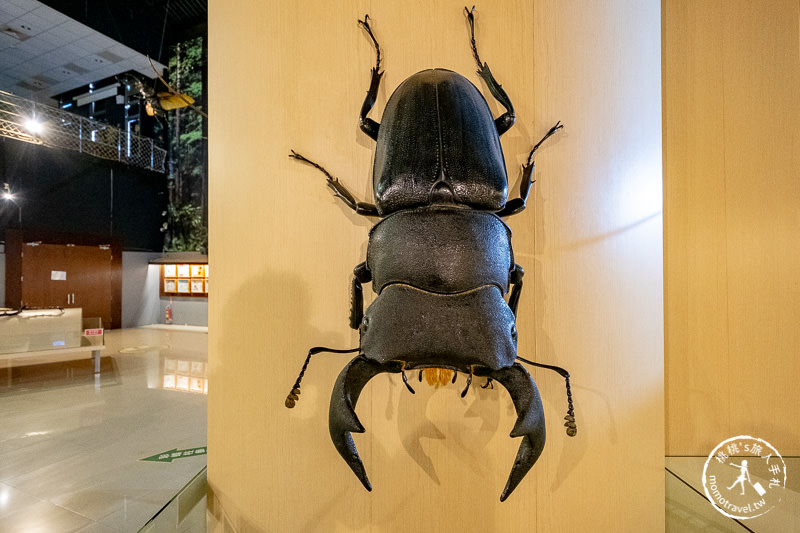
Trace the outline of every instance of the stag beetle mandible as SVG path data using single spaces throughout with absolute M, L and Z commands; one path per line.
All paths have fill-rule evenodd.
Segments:
M 378 373 L 401 373 L 404 384 L 413 393 L 405 370 L 435 369 L 429 381 L 456 381 L 457 371 L 468 375 L 465 396 L 474 375 L 499 382 L 508 390 L 519 417 L 510 436 L 524 438 L 500 501 L 505 501 L 537 460 L 545 443 L 544 415 L 538 389 L 527 371 L 516 360 L 558 371 L 566 380 L 568 404 L 567 434 L 577 433 L 567 370 L 532 362 L 517 356 L 516 316 L 524 270 L 514 262 L 510 230 L 501 218 L 524 210 L 532 182 L 533 155 L 542 142 L 563 127 L 557 122 L 531 151 L 523 168 L 519 197 L 508 201 L 508 179 L 499 137 L 516 122 L 512 103 L 485 63 L 481 64 L 474 38 L 474 10 L 464 9 L 470 26 L 472 51 L 480 74 L 494 97 L 507 111 L 494 120 L 486 100 L 472 83 L 457 73 L 441 69 L 424 70 L 408 78 L 390 95 L 380 124 L 367 117 L 374 104 L 382 76 L 380 48 L 366 15 L 360 23 L 374 44 L 377 57 L 368 92 L 360 112 L 360 128 L 377 143 L 373 170 L 374 204 L 358 202 L 351 192 L 324 168 L 292 150 L 291 156 L 324 172 L 331 191 L 358 214 L 382 218 L 370 231 L 366 261 L 355 267 L 352 288 L 350 326 L 360 332 L 360 347 L 348 350 L 312 347 L 285 404 L 292 408 L 300 395 L 300 383 L 313 354 L 322 352 L 359 353 L 342 371 L 333 388 L 328 425 L 334 445 L 367 490 L 372 488 L 350 433 L 364 431 L 354 409 L 363 386 Z M 364 312 L 362 283 L 371 282 L 377 298 Z

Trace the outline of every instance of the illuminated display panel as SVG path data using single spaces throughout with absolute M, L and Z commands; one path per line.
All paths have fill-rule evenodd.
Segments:
M 167 296 L 208 297 L 208 265 L 204 264 L 197 264 L 177 263 L 175 264 L 162 264 L 160 267 L 160 296 Z

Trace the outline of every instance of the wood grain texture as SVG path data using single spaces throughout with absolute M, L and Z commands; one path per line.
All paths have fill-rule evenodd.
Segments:
M 411 396 L 398 377 L 377 376 L 365 389 L 356 411 L 368 432 L 354 436 L 374 488 L 367 494 L 329 443 L 327 419 L 330 390 L 348 356 L 317 355 L 306 374 L 300 403 L 290 412 L 282 404 L 310 345 L 356 346 L 358 336 L 347 327 L 351 269 L 364 258 L 370 221 L 354 215 L 331 195 L 318 173 L 286 157 L 292 148 L 323 164 L 363 199 L 370 198 L 373 142 L 357 129 L 357 119 L 374 61 L 372 45 L 355 23 L 368 11 L 383 48 L 386 72 L 372 117 L 378 120 L 389 95 L 403 79 L 424 68 L 445 67 L 466 75 L 485 94 L 496 117 L 502 111 L 474 72 L 462 2 L 337 2 L 335 6 L 308 1 L 263 4 L 210 1 L 210 260 L 215 276 L 209 297 L 209 482 L 215 495 L 210 506 L 220 532 L 226 520 L 237 532 L 264 531 L 468 531 L 663 531 L 663 329 L 661 215 L 660 19 L 658 2 L 571 2 L 502 0 L 478 6 L 477 32 L 480 54 L 515 103 L 518 121 L 502 140 L 514 194 L 529 147 L 559 119 L 568 127 L 537 154 L 537 179 L 526 212 L 510 219 L 516 259 L 527 271 L 519 315 L 520 355 L 571 369 L 580 433 L 569 439 L 561 426 L 565 408 L 563 379 L 554 374 L 534 369 L 548 421 L 548 441 L 543 455 L 507 503 L 498 502 L 520 441 L 508 437 L 516 416 L 506 391 L 475 388 L 462 400 L 463 376 L 456 386 L 434 389 L 419 385 Z
M 800 188 L 800 93 L 800 56 L 797 49 L 799 23 L 798 3 L 790 0 L 760 3 L 664 1 L 664 61 L 665 203 L 666 395 L 667 453 L 671 455 L 706 455 L 719 441 L 743 433 L 766 439 L 785 455 L 800 454 L 800 429 L 795 422 L 800 408 L 798 346 L 800 342 Z

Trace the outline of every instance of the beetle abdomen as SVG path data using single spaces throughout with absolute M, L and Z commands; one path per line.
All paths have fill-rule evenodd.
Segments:
M 361 352 L 367 358 L 383 363 L 390 361 L 404 361 L 409 369 L 417 367 L 442 367 L 468 372 L 471 365 L 480 365 L 494 370 L 512 365 L 515 359 L 517 341 L 514 315 L 495 286 L 487 285 L 461 293 L 451 294 L 439 294 L 400 284 L 388 286 L 366 311 L 361 328 Z
M 463 76 L 449 70 L 429 69 L 411 76 L 395 90 L 386 105 L 378 134 L 373 173 L 375 202 L 380 213 L 385 214 L 402 209 L 435 203 L 443 189 L 452 193 L 453 202 L 474 208 L 497 211 L 506 204 L 508 189 L 508 181 L 503 154 L 493 117 L 487 103 L 476 87 Z
M 367 255 L 367 267 L 372 275 L 373 290 L 379 295 L 388 286 L 395 283 L 404 283 L 430 292 L 445 293 L 462 292 L 485 285 L 495 285 L 503 295 L 508 291 L 510 272 L 514 266 L 510 229 L 499 217 L 491 213 L 446 206 L 430 206 L 396 212 L 386 217 L 371 229 Z

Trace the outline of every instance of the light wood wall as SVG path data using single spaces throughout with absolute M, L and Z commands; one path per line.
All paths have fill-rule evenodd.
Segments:
M 725 438 L 743 434 L 764 438 L 785 455 L 800 455 L 800 386 L 800 206 L 800 55 L 798 51 L 800 6 L 796 0 L 771 0 L 767 2 L 667 0 L 664 4 L 665 270 L 666 328 L 666 417 L 667 453 L 671 455 L 706 455 Z
M 519 316 L 520 355 L 567 367 L 573 375 L 579 433 L 569 439 L 561 426 L 565 408 L 563 379 L 553 373 L 534 369 L 548 421 L 548 441 L 542 457 L 508 501 L 498 502 L 520 441 L 508 437 L 516 416 L 506 391 L 473 387 L 464 400 L 458 396 L 465 382 L 436 390 L 422 385 L 410 396 L 397 376 L 378 376 L 364 390 L 357 411 L 368 432 L 355 438 L 374 488 L 368 494 L 337 454 L 328 436 L 327 415 L 332 383 L 349 356 L 319 355 L 306 373 L 301 400 L 291 412 L 282 406 L 310 345 L 355 346 L 358 336 L 347 327 L 351 269 L 364 258 L 370 220 L 355 216 L 331 195 L 319 173 L 286 157 L 292 147 L 325 165 L 362 198 L 370 198 L 373 142 L 357 129 L 357 118 L 374 60 L 372 45 L 355 21 L 369 11 L 383 49 L 386 72 L 373 115 L 378 120 L 389 94 L 404 78 L 424 68 L 445 67 L 467 75 L 488 98 L 496 116 L 502 111 L 475 74 L 461 1 L 256 2 L 211 0 L 210 5 L 210 261 L 214 274 L 210 296 L 209 338 L 210 362 L 208 478 L 213 492 L 210 505 L 213 531 L 372 531 L 635 532 L 663 530 L 663 311 L 662 286 L 660 12 L 659 2 L 499 0 L 478 5 L 477 37 L 482 57 L 514 101 L 519 122 L 502 140 L 514 192 L 530 146 L 559 119 L 568 127 L 538 153 L 536 180 L 527 211 L 510 219 L 517 261 L 527 271 Z

